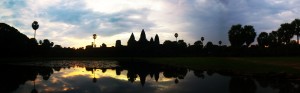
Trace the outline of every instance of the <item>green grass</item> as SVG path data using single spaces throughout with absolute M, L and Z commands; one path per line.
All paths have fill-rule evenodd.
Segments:
M 173 58 L 171 57 L 169 58 L 138 58 L 141 60 L 145 60 L 148 62 L 158 64 L 162 64 L 176 66 L 187 67 L 193 69 L 218 70 L 226 70 L 239 72 L 258 73 L 279 72 L 283 72 L 296 74 L 300 74 L 300 58 L 296 57 L 177 57 Z
M 208 70 L 222 70 L 239 72 L 256 73 L 280 72 L 284 72 L 288 73 L 299 74 L 300 76 L 300 57 L 159 57 L 151 58 L 153 57 L 139 58 L 130 58 L 126 57 L 116 58 L 113 57 L 109 58 L 85 57 L 73 58 L 75 57 L 68 58 L 62 57 L 64 58 L 0 58 L 0 62 L 3 63 L 10 63 L 15 62 L 13 63 L 23 62 L 53 60 L 122 60 L 131 61 L 132 59 L 137 60 L 143 60 L 137 62 L 146 62 L 156 64 L 161 64 L 175 66 L 182 67 L 186 67 L 191 69 Z

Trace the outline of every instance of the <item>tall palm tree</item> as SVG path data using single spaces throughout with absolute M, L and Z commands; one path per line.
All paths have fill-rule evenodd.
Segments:
M 281 24 L 281 26 L 278 30 L 278 38 L 281 44 L 283 42 L 285 44 L 289 44 L 290 43 L 290 39 L 294 36 L 294 33 L 292 25 L 288 23 L 283 23 L 285 24 Z
M 269 33 L 268 36 L 269 45 L 270 47 L 274 47 L 278 46 L 279 43 L 277 42 L 279 42 L 278 37 L 278 32 L 277 31 L 273 31 Z
M 94 41 L 93 46 L 96 47 L 95 44 L 95 40 L 97 36 L 96 34 L 93 34 L 93 37 Z
M 258 35 L 257 39 L 258 45 L 262 47 L 265 47 L 269 45 L 270 41 L 270 39 L 268 38 L 270 38 L 268 33 L 266 32 L 262 32 Z M 272 38 L 273 38 L 273 37 L 272 36 Z
M 204 42 L 204 37 L 201 37 L 202 44 L 203 42 L 204 44 L 203 40 Z
M 292 21 L 292 23 L 291 23 L 293 27 L 294 32 L 297 37 L 297 44 L 299 44 L 300 28 L 300 19 L 294 19 L 296 20 Z
M 254 42 L 256 35 L 256 33 L 254 27 L 250 25 L 245 25 L 243 29 L 244 31 L 243 32 L 245 36 L 242 36 L 245 38 L 245 42 L 247 46 L 248 48 L 249 46 L 252 42 Z
M 39 25 L 37 21 L 34 21 L 32 24 L 32 28 L 35 30 L 34 35 L 34 39 L 36 36 L 36 31 L 39 27 Z
M 177 40 L 178 34 L 176 32 L 175 35 L 174 35 L 176 39 L 177 42 Z

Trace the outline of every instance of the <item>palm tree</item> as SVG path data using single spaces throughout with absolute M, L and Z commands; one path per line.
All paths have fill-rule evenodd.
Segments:
M 97 36 L 96 34 L 93 34 L 93 37 L 94 41 L 93 46 L 96 47 L 95 42 L 95 40 Z
M 177 40 L 178 34 L 176 32 L 175 35 L 174 35 L 176 39 L 177 42 Z
M 280 43 L 284 42 L 282 43 L 286 44 L 289 44 L 290 43 L 290 39 L 292 38 L 294 34 L 293 30 L 292 25 L 288 23 L 283 23 L 285 24 L 281 24 L 281 26 L 278 30 L 278 38 Z
M 35 30 L 34 35 L 34 39 L 36 36 L 36 31 L 39 27 L 39 25 L 37 21 L 34 21 L 32 24 L 32 28 Z
M 299 44 L 300 28 L 300 19 L 294 19 L 296 20 L 292 21 L 292 23 L 291 23 L 293 27 L 294 32 L 297 37 L 297 44 Z
M 198 42 L 197 40 L 194 44 L 194 46 L 199 47 L 201 47 L 202 49 L 203 43 L 202 42 L 198 40 Z
M 258 37 L 257 40 L 259 46 L 264 47 L 269 45 L 270 41 L 269 36 L 267 32 L 261 32 Z
M 269 45 L 270 47 L 274 47 L 278 46 L 278 41 L 279 43 L 278 38 L 278 32 L 277 31 L 273 31 L 269 33 L 268 37 Z
M 228 33 L 229 40 L 231 44 L 231 46 L 237 47 L 241 47 L 244 43 L 244 41 L 243 30 L 242 32 L 243 28 L 241 24 L 235 24 L 237 25 L 232 25 L 232 27 L 230 29 Z
M 247 45 L 248 48 L 249 46 L 252 42 L 254 42 L 256 35 L 256 33 L 254 27 L 250 25 L 245 25 L 243 29 L 244 31 L 243 30 L 245 37 L 244 35 L 246 45 Z

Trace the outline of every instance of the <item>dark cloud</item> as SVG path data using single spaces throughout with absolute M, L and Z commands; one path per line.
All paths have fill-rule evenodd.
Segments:
M 295 18 L 284 18 L 277 15 L 286 11 L 290 11 L 292 8 L 292 6 L 296 6 L 296 4 L 291 4 L 287 5 L 283 4 L 273 4 L 268 0 L 204 0 L 204 2 L 190 1 L 186 1 L 186 6 L 188 10 L 186 10 L 184 18 L 187 21 L 192 23 L 191 27 L 187 27 L 190 32 L 190 35 L 196 40 L 203 36 L 205 37 L 207 41 L 213 41 L 213 43 L 217 43 L 221 39 L 225 44 L 229 44 L 228 37 L 227 33 L 231 26 L 237 24 L 248 25 L 252 25 L 255 27 L 257 34 L 263 31 L 272 31 L 272 29 L 276 30 L 279 26 L 281 22 L 290 22 L 287 21 Z M 276 21 L 276 23 L 273 22 Z

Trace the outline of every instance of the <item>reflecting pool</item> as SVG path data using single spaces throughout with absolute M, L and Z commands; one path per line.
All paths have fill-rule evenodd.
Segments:
M 274 79 L 274 74 L 252 75 L 248 75 L 227 71 L 194 70 L 184 67 L 176 67 L 154 64 L 150 64 L 142 62 L 131 62 L 107 61 L 103 60 L 99 61 L 85 61 L 64 60 L 60 61 L 35 62 L 12 64 L 2 64 L 0 70 L 1 74 L 1 93 L 299 93 L 299 80 L 282 78 L 277 76 Z

